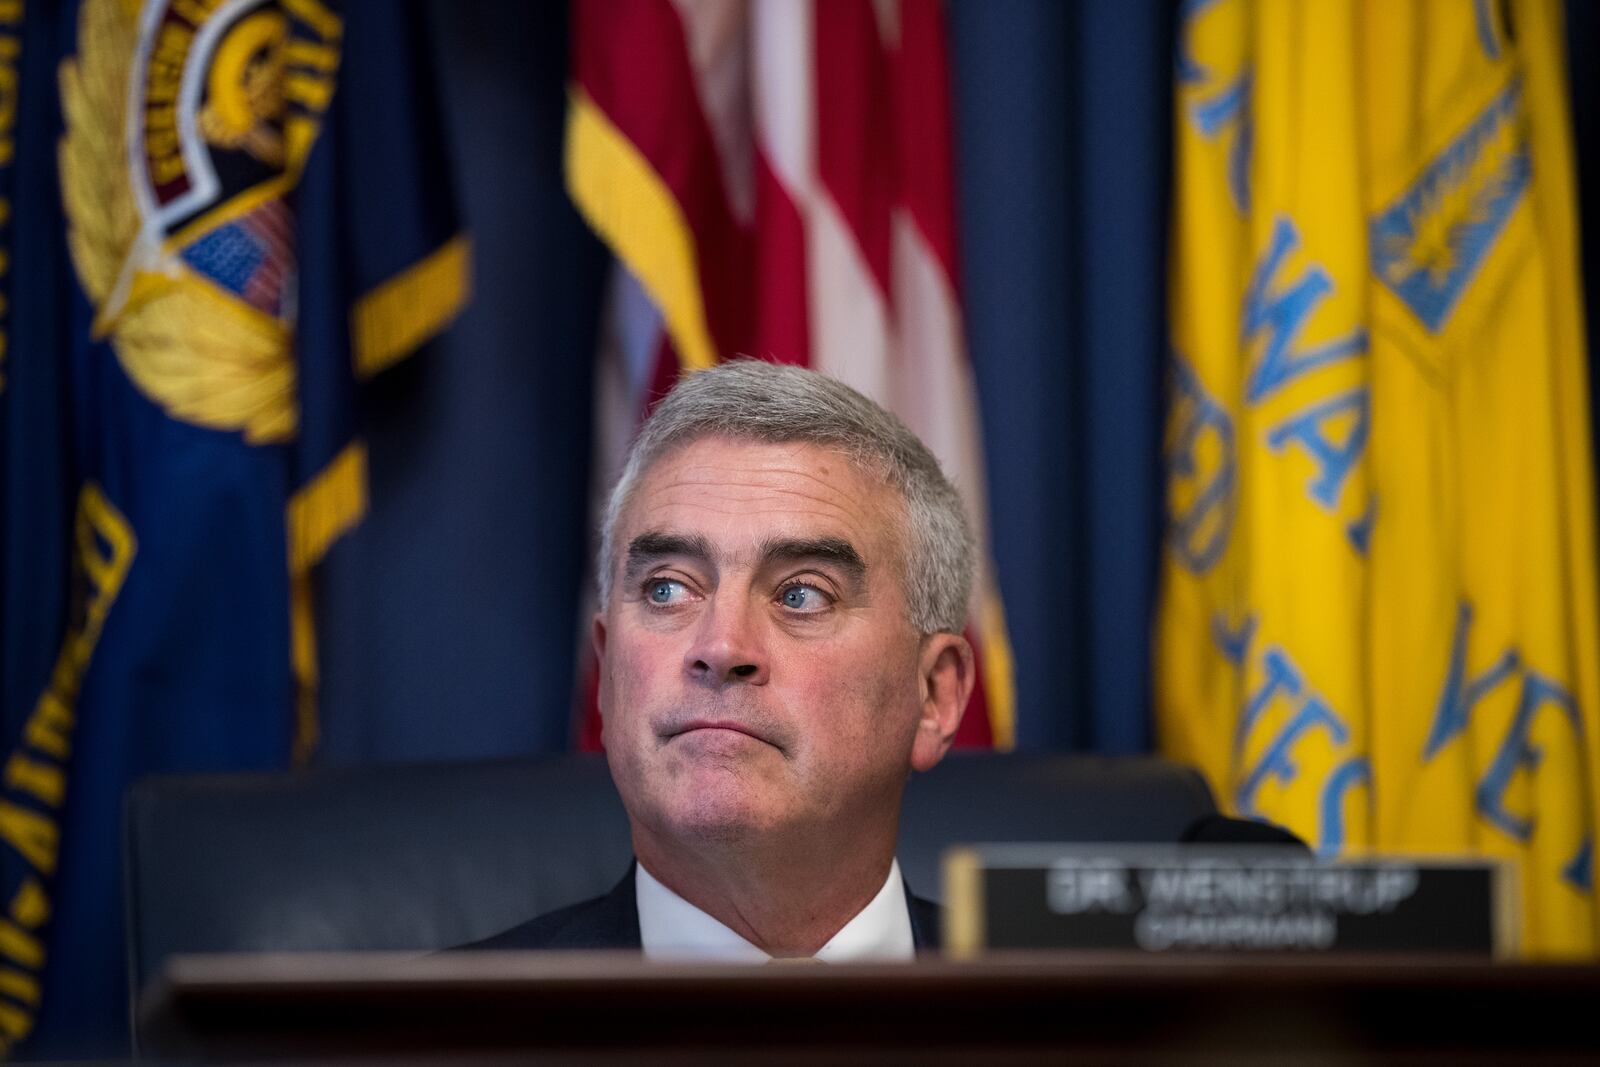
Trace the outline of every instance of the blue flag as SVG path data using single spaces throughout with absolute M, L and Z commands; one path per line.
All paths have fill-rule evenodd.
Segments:
M 0 1043 L 38 1053 L 107 1054 L 126 1040 L 118 842 L 121 794 L 132 779 L 151 772 L 284 767 L 313 753 L 317 734 L 311 569 L 366 509 L 366 452 L 359 436 L 360 384 L 444 328 L 467 300 L 469 248 L 457 230 L 417 15 L 407 4 L 338 5 L 327 0 L 88 0 L 57 4 L 0 2 L 0 239 L 8 247 L 0 419 L 3 594 L 0 633 L 5 759 L 0 792 Z

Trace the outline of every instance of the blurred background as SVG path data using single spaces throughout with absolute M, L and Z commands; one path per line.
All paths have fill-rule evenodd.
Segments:
M 657 171 L 672 194 L 715 187 L 693 138 L 738 143 L 712 96 L 767 116 L 789 114 L 763 94 L 759 18 L 883 34 L 880 51 L 921 57 L 859 78 L 818 60 L 816 91 L 851 84 L 860 145 L 895 144 L 891 169 L 955 309 L 943 336 L 960 369 L 920 370 L 910 346 L 880 354 L 903 413 L 948 425 L 973 403 L 981 429 L 970 485 L 984 485 L 997 617 L 977 618 L 988 697 L 973 744 L 1120 755 L 1161 749 L 1203 765 L 1226 805 L 1289 823 L 1320 847 L 1430 843 L 1429 826 L 1399 825 L 1370 804 L 1340 838 L 1293 796 L 1255 793 L 1241 752 L 1211 758 L 1196 732 L 1232 737 L 1263 667 L 1210 690 L 1218 674 L 1174 664 L 1164 701 L 1154 636 L 1163 571 L 1173 512 L 1189 507 L 1185 451 L 1187 391 L 1169 406 L 1176 325 L 1169 282 L 1207 269 L 1172 257 L 1200 157 L 1179 155 L 1185 120 L 1258 110 L 1243 165 L 1257 182 L 1238 217 L 1270 220 L 1274 158 L 1338 151 L 1339 136 L 1303 125 L 1348 97 L 1377 115 L 1390 108 L 1359 71 L 1326 61 L 1298 17 L 1225 0 L 1014 0 L 918 4 L 774 4 L 761 17 L 737 4 L 443 2 L 234 4 L 209 40 L 177 5 L 55 4 L 0 4 L 7 80 L 0 90 L 9 299 L 3 404 L 5 798 L 0 808 L 6 918 L 0 919 L 0 1033 L 37 1055 L 115 1050 L 126 1025 L 115 838 L 120 790 L 143 773 L 490 758 L 592 747 L 587 629 L 593 494 L 649 399 L 692 352 L 694 331 L 622 240 L 586 222 L 563 162 L 568 124 L 581 105 L 601 116 L 589 173 Z M 1431 779 L 1415 788 L 1465 813 L 1437 844 L 1532 856 L 1531 807 L 1559 826 L 1569 894 L 1535 941 L 1562 952 L 1594 953 L 1594 610 L 1590 352 L 1555 328 L 1521 331 L 1509 296 L 1493 299 L 1471 332 L 1523 337 L 1503 358 L 1558 367 L 1552 527 L 1571 554 L 1548 580 L 1547 605 L 1571 630 L 1507 630 L 1529 672 L 1550 641 L 1575 738 L 1512 729 L 1503 763 L 1487 740 L 1453 800 Z M 1442 1 L 1400 5 L 1414 58 L 1458 27 L 1474 58 L 1418 62 L 1410 158 L 1471 170 L 1459 132 L 1513 83 L 1532 144 L 1565 143 L 1570 156 L 1541 154 L 1466 215 L 1471 247 L 1493 247 L 1498 207 L 1532 216 L 1518 264 L 1562 232 L 1573 260 L 1539 259 L 1544 302 L 1595 314 L 1596 238 L 1576 223 L 1600 211 L 1594 5 Z M 773 263 L 704 236 L 705 204 L 684 200 L 687 229 L 701 236 L 710 351 L 781 357 L 782 309 L 742 328 L 718 311 L 715 274 Z M 140 278 L 206 277 L 255 309 L 222 326 Z M 1427 677 L 1462 716 L 1500 678 L 1486 649 Z M 211 159 L 163 170 L 161 114 L 194 112 Z M 1386 6 L 1314 5 L 1356 29 L 1349 55 L 1381 58 Z M 1555 793 L 1530 784 L 1536 744 L 1571 748 L 1572 782 Z M 237 384 L 277 358 L 300 368 L 288 400 Z M 825 191 L 845 213 L 881 194 L 866 166 Z M 669 103 L 680 69 L 694 71 L 703 111 L 692 135 Z M 1229 513 L 1270 541 L 1272 495 L 1263 489 Z M 225 372 L 177 370 L 161 353 L 206 348 Z M 785 173 L 771 150 L 744 180 L 756 196 Z M 1498 772 L 1526 792 L 1497 807 L 1477 783 Z M 1244 73 L 1197 103 L 1198 66 Z M 251 76 L 289 77 L 276 106 L 248 95 Z M 1237 320 L 1249 265 L 1220 261 Z M 1263 95 L 1275 86 L 1300 101 L 1277 126 Z M 1376 792 L 1384 756 L 1342 765 Z M 1414 709 L 1418 733 L 1449 733 L 1432 703 Z M 633 219 L 599 185 L 584 208 Z M 1355 446 L 1344 432 L 1317 454 L 1324 469 Z M 143 126 L 117 95 L 129 84 L 143 94 Z M 1184 352 L 1214 391 L 1229 377 Z M 1507 434 L 1529 425 L 1524 406 L 1506 413 Z M 1312 323 L 1301 355 L 1332 332 Z M 1317 565 L 1303 527 L 1284 527 Z M 1486 582 L 1530 588 L 1523 571 Z M 1194 681 L 1195 711 L 1171 693 Z M 288 215 L 262 214 L 259 188 Z M 827 116 L 811 128 L 826 155 Z M 181 82 L 184 55 L 204 71 Z M 1375 156 L 1351 173 L 1383 173 Z

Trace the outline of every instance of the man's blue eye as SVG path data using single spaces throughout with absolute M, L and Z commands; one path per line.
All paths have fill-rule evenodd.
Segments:
M 647 587 L 647 597 L 652 603 L 661 604 L 669 604 L 680 598 L 684 588 L 682 583 L 674 580 L 664 579 L 658 579 L 649 583 Z
M 814 611 L 819 610 L 826 605 L 826 598 L 821 592 L 813 587 L 804 585 L 795 585 L 782 590 L 781 599 L 786 608 L 799 611 Z

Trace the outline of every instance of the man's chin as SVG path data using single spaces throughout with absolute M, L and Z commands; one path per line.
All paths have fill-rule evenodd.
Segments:
M 702 777 L 697 787 L 678 794 L 666 808 L 665 821 L 670 832 L 679 839 L 724 843 L 755 840 L 780 830 L 783 822 L 768 804 L 764 804 L 742 782 L 706 781 Z

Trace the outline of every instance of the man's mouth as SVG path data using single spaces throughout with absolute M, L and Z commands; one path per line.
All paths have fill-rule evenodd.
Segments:
M 663 734 L 666 740 L 697 734 L 709 734 L 713 732 L 723 732 L 740 734 L 755 740 L 778 747 L 760 731 L 744 721 L 716 718 L 696 718 L 671 725 Z
M 727 720 L 696 719 L 684 724 L 673 731 L 673 736 L 701 730 L 724 730 L 736 732 L 761 739 L 753 730 L 743 723 Z

